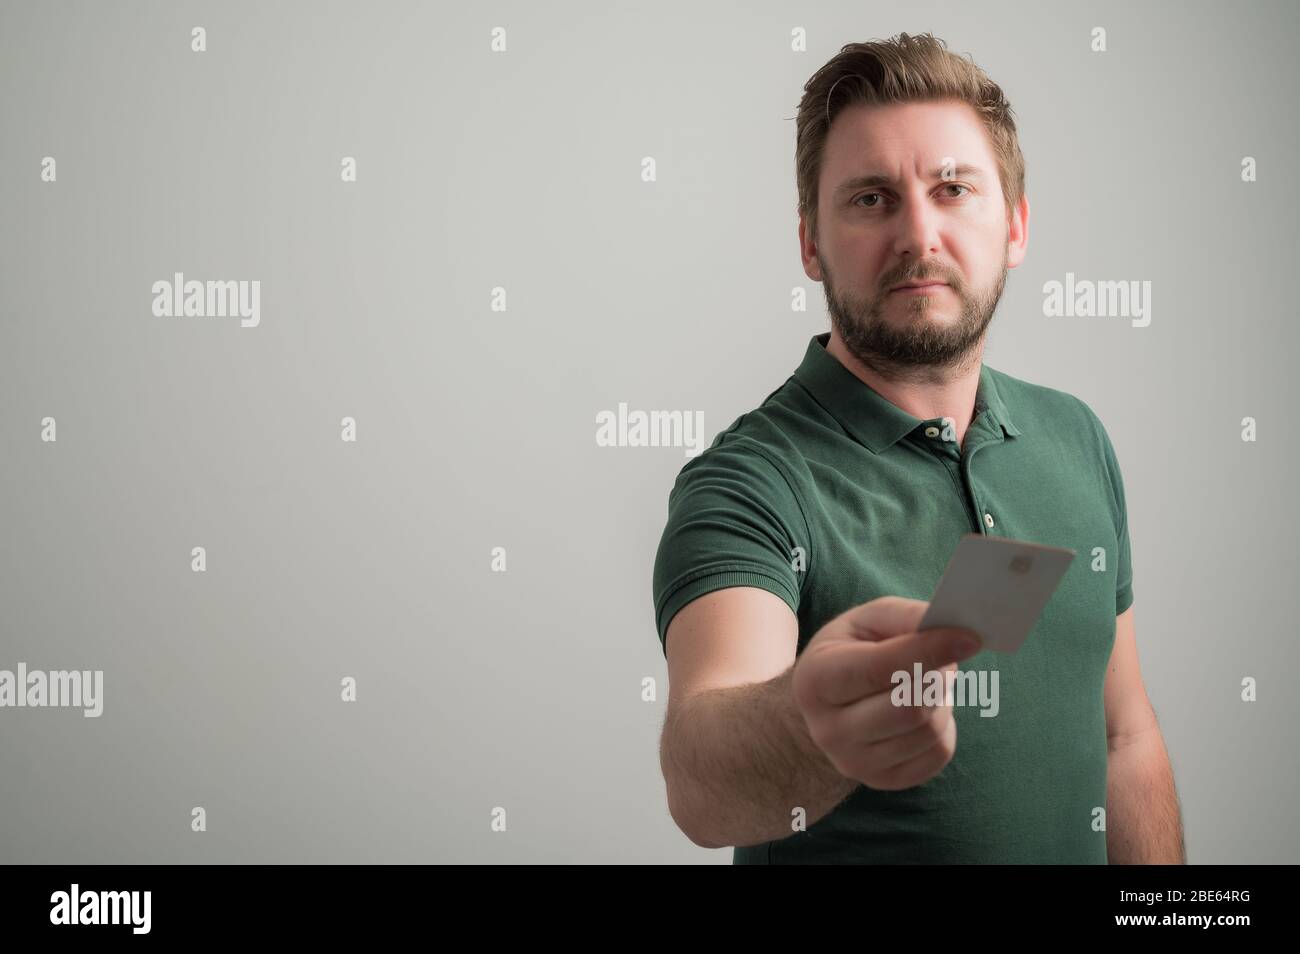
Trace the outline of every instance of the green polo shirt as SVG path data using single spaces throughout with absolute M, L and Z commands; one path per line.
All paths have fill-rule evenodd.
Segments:
M 733 863 L 1107 863 L 1105 834 L 1094 815 L 1106 805 L 1107 746 L 1102 690 L 1117 618 L 1133 601 L 1124 491 L 1116 456 L 1100 420 L 1084 402 L 1066 393 L 1020 380 L 982 364 L 973 420 L 961 447 L 946 438 L 943 419 L 918 420 L 881 396 L 826 351 L 829 333 L 814 336 L 794 374 L 755 409 L 739 417 L 681 470 L 669 495 L 668 517 L 653 567 L 653 598 L 661 646 L 674 613 L 704 593 L 732 586 L 760 587 L 781 597 L 798 617 L 798 653 L 827 621 L 849 608 L 887 594 L 929 600 L 961 535 L 976 532 L 1077 550 L 1076 556 L 1024 645 L 1015 655 L 982 650 L 958 669 L 998 671 L 998 714 L 983 717 L 978 703 L 953 707 L 958 731 L 956 754 L 941 773 L 926 783 L 898 792 L 859 787 L 827 816 L 781 840 L 734 848 Z

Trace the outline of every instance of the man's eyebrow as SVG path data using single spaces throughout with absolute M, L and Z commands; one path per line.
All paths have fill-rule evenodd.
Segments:
M 837 195 L 861 189 L 892 185 L 894 180 L 888 175 L 881 173 L 868 173 L 850 178 L 841 183 L 836 190 Z M 986 176 L 979 167 L 965 163 L 960 163 L 953 166 L 950 178 L 955 179 L 959 178 L 983 182 Z M 938 166 L 930 174 L 930 178 L 943 181 L 945 166 Z

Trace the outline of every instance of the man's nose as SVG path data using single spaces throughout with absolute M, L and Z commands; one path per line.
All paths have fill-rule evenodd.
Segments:
M 939 249 L 938 212 L 924 198 L 908 197 L 900 209 L 895 221 L 897 232 L 894 239 L 894 253 L 899 256 L 907 255 L 915 262 L 936 254 Z

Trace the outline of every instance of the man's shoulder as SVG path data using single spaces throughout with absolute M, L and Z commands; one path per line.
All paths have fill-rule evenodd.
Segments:
M 1088 402 L 1074 394 L 1064 390 L 1028 380 L 994 368 L 986 364 L 986 368 L 1013 422 L 1023 420 L 1038 427 L 1052 428 L 1061 433 L 1082 428 L 1104 436 L 1105 430 L 1100 419 Z
M 806 412 L 802 390 L 792 375 L 753 408 L 735 417 L 730 424 L 716 434 L 711 444 L 687 464 L 685 469 L 702 467 L 708 464 L 725 464 L 738 458 L 755 459 L 784 472 L 791 460 L 799 454 L 799 434 Z

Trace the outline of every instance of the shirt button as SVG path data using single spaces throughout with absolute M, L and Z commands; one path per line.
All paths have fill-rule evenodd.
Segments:
M 927 426 L 924 432 L 927 437 L 934 438 L 940 434 L 939 428 L 932 426 Z
M 990 513 L 985 512 L 984 516 L 984 520 L 986 527 L 991 528 L 994 526 L 994 520 Z

